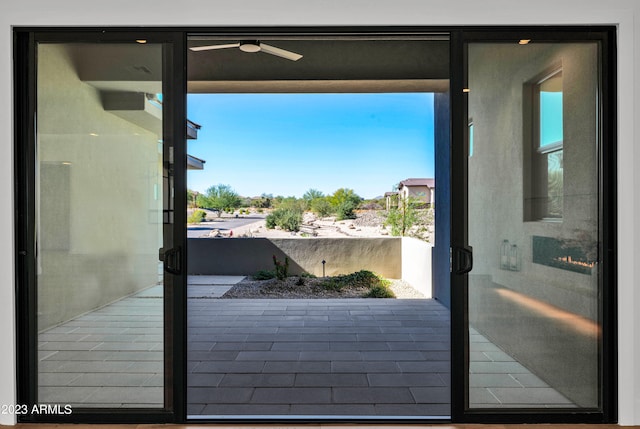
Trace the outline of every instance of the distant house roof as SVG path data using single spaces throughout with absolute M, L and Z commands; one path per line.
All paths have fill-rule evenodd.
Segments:
M 435 188 L 435 179 L 431 178 L 409 178 L 404 180 L 399 183 L 399 190 L 403 187 L 422 186 L 426 186 L 432 189 Z
M 384 197 L 394 196 L 399 194 L 400 193 L 396 191 L 392 191 L 390 192 L 385 192 Z

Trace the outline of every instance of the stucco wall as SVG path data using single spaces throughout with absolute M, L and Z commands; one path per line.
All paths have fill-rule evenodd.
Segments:
M 282 262 L 286 256 L 290 261 L 290 274 L 306 272 L 319 276 L 323 276 L 322 261 L 326 260 L 325 275 L 347 274 L 361 270 L 369 270 L 387 278 L 397 279 L 402 277 L 401 238 L 306 238 L 284 239 L 243 238 L 231 239 L 188 239 L 188 269 L 190 274 L 250 275 L 260 270 L 273 270 L 273 254 Z
M 161 184 L 161 167 L 158 149 L 158 136 L 103 110 L 99 90 L 78 79 L 72 56 L 65 45 L 57 44 L 42 44 L 38 50 L 38 160 L 43 169 L 39 184 L 39 205 L 38 312 L 38 329 L 44 329 L 111 302 L 140 289 L 154 285 L 158 280 L 158 248 L 162 247 L 161 193 L 156 200 L 153 190 Z M 44 173 L 63 165 L 67 174 Z
M 5 345 L 0 352 L 0 404 L 16 404 L 15 359 L 15 271 L 14 218 L 13 194 L 14 188 L 13 127 L 12 26 L 161 26 L 323 26 L 327 25 L 400 26 L 413 25 L 436 26 L 459 25 L 571 25 L 612 24 L 618 27 L 618 173 L 619 208 L 618 241 L 619 268 L 618 313 L 619 420 L 622 425 L 640 424 L 640 328 L 640 294 L 636 291 L 640 278 L 640 228 L 635 227 L 640 211 L 636 190 L 640 188 L 640 151 L 635 149 L 640 142 L 634 125 L 640 122 L 640 84 L 636 81 L 640 73 L 640 4 L 635 0 L 541 0 L 534 2 L 519 0 L 487 0 L 483 2 L 424 0 L 384 0 L 373 3 L 366 0 L 335 0 L 308 2 L 303 9 L 295 0 L 248 0 L 239 5 L 216 1 L 185 0 L 179 3 L 146 0 L 135 2 L 119 0 L 92 3 L 90 8 L 81 0 L 22 0 L 3 2 L 0 8 L 0 141 L 0 235 L 5 238 L 0 244 L 0 342 Z M 0 414 L 0 424 L 15 424 L 15 416 Z
M 432 284 L 433 280 L 432 273 L 432 244 L 426 242 L 412 237 L 402 237 L 402 279 L 410 284 L 428 298 L 432 298 L 434 286 Z

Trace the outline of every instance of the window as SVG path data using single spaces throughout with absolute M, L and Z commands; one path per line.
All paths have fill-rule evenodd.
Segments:
M 525 177 L 525 192 L 525 220 L 561 220 L 563 216 L 564 193 L 563 174 L 563 74 L 561 68 L 556 68 L 549 72 L 545 73 L 540 77 L 525 85 L 525 118 L 525 144 L 529 146 L 525 152 L 525 158 L 529 160 L 528 165 L 525 169 L 529 177 Z M 530 123 L 526 124 L 526 112 L 530 112 Z

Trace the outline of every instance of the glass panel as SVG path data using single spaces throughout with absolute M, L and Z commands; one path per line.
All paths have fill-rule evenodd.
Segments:
M 599 286 L 598 147 L 598 43 L 531 43 L 527 45 L 488 43 L 468 45 L 468 116 L 474 118 L 473 140 L 477 149 L 468 160 L 468 241 L 474 252 L 474 266 L 468 277 L 469 352 L 468 409 L 535 409 L 564 408 L 598 409 L 601 405 L 600 393 L 601 307 Z M 532 216 L 526 213 L 533 199 L 544 200 L 544 208 Z M 549 70 L 563 70 L 542 82 L 540 76 L 549 76 Z M 536 104 L 536 85 L 541 97 Z M 538 151 L 546 146 L 554 146 L 552 150 Z
M 563 150 L 559 150 L 546 155 L 547 159 L 547 173 L 548 205 L 548 216 L 551 218 L 561 218 L 563 213 L 564 186 L 563 169 Z
M 540 83 L 539 88 L 539 106 L 540 110 L 539 115 L 540 140 L 539 145 L 541 150 L 550 145 L 561 143 L 563 139 L 563 110 L 562 73 L 561 71 Z
M 39 346 L 37 403 L 69 405 L 73 408 L 164 407 L 163 286 L 162 268 L 158 260 L 158 249 L 163 247 L 162 191 L 163 178 L 162 108 L 154 94 L 162 92 L 162 45 L 134 44 L 39 44 L 37 48 L 37 141 L 36 178 L 38 341 Z

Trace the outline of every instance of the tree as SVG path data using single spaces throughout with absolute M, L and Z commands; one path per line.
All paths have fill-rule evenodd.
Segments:
M 200 195 L 199 192 L 188 189 L 187 192 L 187 204 L 189 208 L 196 208 L 198 207 L 197 202 L 197 197 Z
M 200 206 L 213 210 L 217 210 L 220 217 L 222 210 L 231 210 L 240 207 L 242 201 L 239 195 L 228 185 L 219 184 L 219 185 L 208 188 L 205 195 L 198 197 L 197 202 Z
M 311 188 L 303 194 L 302 199 L 304 203 L 304 209 L 307 210 L 311 209 L 315 212 L 320 216 L 326 216 L 329 214 L 322 214 L 324 215 L 319 214 L 316 208 L 318 208 L 321 201 L 324 201 L 327 205 L 324 194 L 320 191 L 316 189 Z
M 411 197 L 407 198 L 403 198 L 399 198 L 397 207 L 392 207 L 387 214 L 385 225 L 391 227 L 391 234 L 394 236 L 403 236 L 407 235 L 411 227 L 412 227 L 419 221 L 419 217 L 416 206 L 417 206 L 416 199 Z
M 356 217 L 354 211 L 363 199 L 355 193 L 352 189 L 340 188 L 333 193 L 328 199 L 336 214 L 338 220 L 348 219 L 352 219 Z
M 314 200 L 320 198 L 324 197 L 324 194 L 320 191 L 312 188 L 310 189 L 304 193 L 302 198 L 306 201 L 310 203 Z
M 254 206 L 257 208 L 270 208 L 272 203 L 273 198 L 273 194 L 269 194 L 263 193 L 262 195 L 253 201 Z

